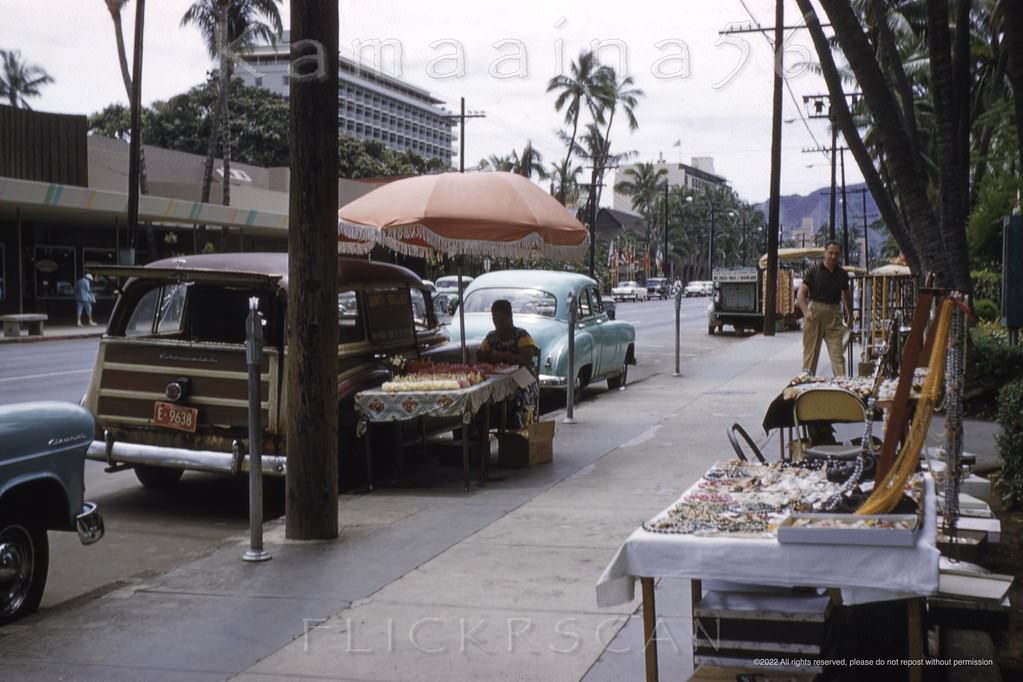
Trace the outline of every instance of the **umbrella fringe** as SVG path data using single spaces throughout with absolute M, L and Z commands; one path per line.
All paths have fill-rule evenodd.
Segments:
M 386 231 L 378 228 L 339 220 L 338 226 L 339 240 L 338 253 L 366 254 L 377 244 L 407 256 L 425 258 L 438 253 L 449 255 L 490 256 L 532 259 L 543 257 L 570 260 L 581 258 L 586 254 L 589 246 L 589 236 L 579 245 L 548 245 L 541 234 L 531 234 L 517 241 L 501 242 L 482 240 L 450 239 L 437 234 L 421 223 L 388 227 Z M 422 244 L 409 243 L 411 239 Z

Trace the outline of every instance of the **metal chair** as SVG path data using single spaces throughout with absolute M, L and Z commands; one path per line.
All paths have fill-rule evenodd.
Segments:
M 743 461 L 749 461 L 745 451 L 739 441 L 739 436 L 743 439 L 748 447 L 754 458 L 761 464 L 767 464 L 767 461 L 761 451 L 752 438 L 739 423 L 733 423 L 726 432 L 729 441 L 737 457 Z
M 809 425 L 814 424 L 831 425 L 837 423 L 859 423 L 866 426 L 870 416 L 862 400 L 853 392 L 839 388 L 812 388 L 802 392 L 796 397 L 793 409 L 793 421 L 796 428 L 797 436 L 808 440 L 810 444 L 802 450 L 805 457 L 852 460 L 864 450 L 862 443 L 814 443 L 809 434 Z

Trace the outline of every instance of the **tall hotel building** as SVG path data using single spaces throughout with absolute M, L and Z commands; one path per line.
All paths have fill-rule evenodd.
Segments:
M 436 99 L 425 90 L 339 55 L 339 133 L 362 140 L 376 140 L 395 152 L 411 151 L 427 159 L 438 158 L 450 162 L 454 154 L 453 146 L 454 136 L 452 129 L 456 121 L 450 112 L 442 108 L 443 101 Z M 264 45 L 248 48 L 241 56 L 244 63 L 236 67 L 235 73 L 246 85 L 264 88 L 289 99 L 289 80 L 290 32 L 285 31 L 276 45 Z

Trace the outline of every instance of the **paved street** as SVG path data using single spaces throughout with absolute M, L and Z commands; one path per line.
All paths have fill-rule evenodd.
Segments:
M 135 680 L 302 679 L 395 680 L 461 679 L 616 680 L 640 678 L 644 666 L 635 603 L 607 609 L 596 608 L 594 585 L 617 547 L 635 527 L 670 503 L 713 462 L 731 456 L 724 429 L 737 420 L 757 435 L 766 405 L 801 364 L 799 333 L 746 337 L 706 336 L 703 298 L 685 301 L 682 376 L 673 378 L 673 343 L 663 323 L 671 302 L 620 305 L 619 317 L 637 322 L 639 364 L 626 391 L 588 390 L 576 413 L 578 424 L 563 424 L 561 410 L 545 416 L 557 422 L 554 464 L 525 470 L 496 470 L 492 483 L 463 494 L 457 468 L 436 467 L 402 486 L 341 497 L 340 538 L 329 542 L 285 541 L 281 518 L 268 523 L 266 544 L 274 559 L 262 564 L 246 564 L 239 559 L 248 542 L 244 496 L 224 479 L 186 476 L 184 487 L 164 496 L 143 490 L 129 473 L 111 476 L 90 470 L 88 496 L 99 501 L 108 522 L 108 537 L 92 548 L 55 543 L 52 591 L 39 614 L 0 631 L 0 653 L 6 675 L 23 679 Z M 687 583 L 661 581 L 658 588 L 659 612 L 669 641 L 661 640 L 661 674 L 679 680 L 692 665 Z M 73 586 L 73 575 L 91 573 L 101 584 Z

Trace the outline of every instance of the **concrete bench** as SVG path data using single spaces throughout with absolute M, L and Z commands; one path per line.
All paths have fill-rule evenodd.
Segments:
M 30 335 L 43 335 L 44 331 L 44 323 L 49 318 L 47 314 L 31 313 L 33 314 L 10 314 L 0 316 L 0 320 L 3 324 L 4 334 L 5 337 L 16 337 L 20 335 L 22 329 L 27 329 Z

